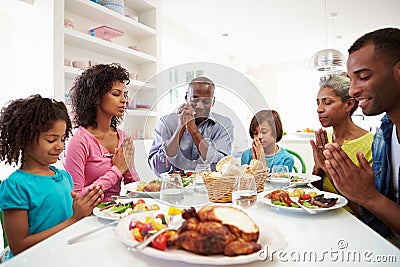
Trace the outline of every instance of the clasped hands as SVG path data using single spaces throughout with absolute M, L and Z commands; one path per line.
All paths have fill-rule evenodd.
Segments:
M 190 104 L 186 103 L 184 103 L 178 108 L 177 113 L 179 115 L 181 124 L 181 127 L 185 127 L 186 130 L 190 130 L 189 129 L 192 123 L 194 126 L 195 122 L 195 115 L 196 113 L 194 109 Z
M 114 154 L 112 158 L 112 163 L 120 170 L 122 174 L 126 172 L 129 168 L 133 166 L 134 160 L 134 155 L 135 149 L 132 138 L 130 137 L 126 137 L 123 142 L 120 148 L 118 149 L 116 148 Z
M 356 165 L 343 150 L 340 145 L 335 143 L 329 144 L 325 130 L 321 129 L 315 133 L 316 140 L 309 140 L 312 146 L 315 164 L 322 168 L 325 172 L 332 180 L 336 188 L 344 195 L 351 200 L 361 205 L 368 202 L 375 197 L 378 192 L 375 187 L 375 175 L 373 170 L 361 152 L 357 152 L 356 156 L 359 166 Z

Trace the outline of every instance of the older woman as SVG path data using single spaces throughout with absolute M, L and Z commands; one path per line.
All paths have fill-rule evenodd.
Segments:
M 324 162 L 325 158 L 322 153 L 325 144 L 334 142 L 340 144 L 342 148 L 355 164 L 359 164 L 355 156 L 357 151 L 363 152 L 369 163 L 372 164 L 372 152 L 371 147 L 373 139 L 373 134 L 356 125 L 352 120 L 352 115 L 358 106 L 358 102 L 353 98 L 349 96 L 350 81 L 345 72 L 340 74 L 331 74 L 321 78 L 317 99 L 317 111 L 320 123 L 324 127 L 333 127 L 333 132 L 329 134 L 325 130 L 319 129 L 315 134 L 316 141 L 310 140 L 313 149 L 314 163 L 313 174 L 323 177 L 322 182 L 322 186 L 323 190 L 335 193 L 338 193 L 332 182 L 330 177 L 326 175 Z M 350 203 L 346 208 L 349 212 L 359 215 L 359 207 L 354 203 Z

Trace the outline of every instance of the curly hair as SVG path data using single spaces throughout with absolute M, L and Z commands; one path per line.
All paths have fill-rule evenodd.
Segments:
M 253 117 L 251 121 L 249 129 L 249 133 L 252 139 L 254 138 L 254 134 L 255 132 L 257 127 L 263 122 L 268 122 L 273 132 L 273 136 L 275 137 L 276 142 L 278 142 L 282 139 L 283 133 L 283 129 L 281 120 L 280 116 L 278 112 L 274 110 L 261 110 L 256 113 Z
M 55 121 L 62 120 L 66 122 L 66 126 L 65 137 L 68 138 L 71 133 L 72 126 L 66 106 L 63 102 L 48 98 L 43 98 L 38 94 L 27 98 L 23 98 L 12 101 L 6 106 L 2 108 L 0 118 L 0 160 L 10 165 L 22 163 L 23 165 L 28 146 L 34 141 L 38 142 L 41 133 L 49 130 L 54 127 Z
M 119 81 L 127 85 L 129 84 L 129 72 L 116 62 L 111 64 L 99 64 L 85 70 L 81 75 L 77 77 L 69 93 L 72 104 L 72 110 L 73 122 L 76 127 L 82 126 L 86 127 L 90 126 L 97 127 L 96 109 L 104 95 L 111 90 L 114 82 Z M 122 121 L 122 119 L 114 116 L 111 121 L 111 127 L 115 129 Z

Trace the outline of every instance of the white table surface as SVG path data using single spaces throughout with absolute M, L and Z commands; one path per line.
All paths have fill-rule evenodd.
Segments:
M 254 220 L 261 220 L 280 230 L 287 242 L 287 246 L 280 253 L 280 258 L 275 254 L 273 261 L 256 261 L 242 266 L 333 266 L 339 263 L 342 266 L 398 266 L 400 259 L 400 250 L 365 225 L 342 208 L 313 215 L 309 215 L 305 213 L 294 213 L 275 209 L 259 201 L 255 207 L 246 210 Z M 2 265 L 23 267 L 46 266 L 66 267 L 77 266 L 94 266 L 98 267 L 123 266 L 172 266 L 176 267 L 191 265 L 172 258 L 168 261 L 158 259 L 135 252 L 128 251 L 116 235 L 113 227 L 106 228 L 72 245 L 67 245 L 67 240 L 79 234 L 109 222 L 94 216 L 89 216 L 51 237 L 28 249 Z M 319 259 L 325 258 L 322 262 L 314 261 L 293 261 L 290 255 L 297 253 L 306 253 L 311 251 L 316 253 Z M 393 261 L 391 263 L 373 262 L 377 258 Z M 356 261 L 353 252 L 361 255 L 360 261 Z M 338 243 L 347 245 L 346 249 L 339 249 Z M 204 265 L 197 265 L 193 262 L 193 266 L 206 266 Z M 350 260 L 346 260 L 348 255 L 350 255 Z

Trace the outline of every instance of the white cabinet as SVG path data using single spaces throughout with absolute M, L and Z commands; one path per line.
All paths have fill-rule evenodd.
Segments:
M 160 68 L 159 55 L 160 41 L 158 31 L 160 5 L 158 0 L 125 0 L 124 13 L 137 16 L 139 21 L 134 20 L 89 0 L 55 0 L 54 5 L 55 14 L 54 23 L 55 48 L 54 55 L 55 77 L 54 81 L 55 89 L 54 98 L 65 100 L 68 104 L 67 94 L 80 70 L 71 66 L 64 66 L 64 59 L 71 61 L 82 61 L 87 67 L 91 64 L 118 62 L 132 74 L 137 74 L 137 79 L 132 79 L 128 87 L 130 98 L 134 98 L 138 105 L 151 107 L 128 110 L 124 128 L 136 132 L 139 138 L 152 138 L 157 113 L 155 104 L 158 96 L 156 87 L 144 82 L 157 73 Z M 90 35 L 89 30 L 101 26 L 106 26 L 123 32 L 123 36 L 115 38 L 109 41 Z M 64 27 L 65 17 L 73 22 L 73 29 Z M 128 47 L 137 46 L 137 50 Z

